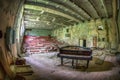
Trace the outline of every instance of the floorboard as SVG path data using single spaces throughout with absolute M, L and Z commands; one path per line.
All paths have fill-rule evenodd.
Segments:
M 98 71 L 90 71 L 84 70 L 86 71 L 82 71 L 79 69 L 73 69 L 70 64 L 71 63 L 66 63 L 65 66 L 60 66 L 60 59 L 55 55 L 58 53 L 53 52 L 55 53 L 51 53 L 35 54 L 30 55 L 27 57 L 25 57 L 27 61 L 28 62 L 26 63 L 31 65 L 34 72 L 34 73 L 29 80 L 120 80 L 120 67 L 117 63 L 116 61 L 116 57 L 112 55 L 113 56 L 109 55 L 106 55 L 105 59 L 103 60 L 109 63 L 111 63 L 115 65 L 113 66 L 107 66 L 112 68 L 107 70 Z M 102 65 L 96 64 L 92 61 L 91 60 L 89 67 L 92 67 L 94 69 L 98 66 L 100 66 Z M 83 63 L 80 64 L 83 64 L 84 66 L 84 61 L 79 61 Z M 101 67 L 98 67 L 99 69 L 100 70 Z M 105 62 L 102 64 L 106 64 Z M 98 58 L 95 56 L 94 56 L 94 57 Z M 97 65 L 97 66 L 93 66 L 96 65 Z

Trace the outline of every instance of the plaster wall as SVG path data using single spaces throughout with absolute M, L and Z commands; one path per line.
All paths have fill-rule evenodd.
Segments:
M 10 68 L 10 64 L 13 60 L 12 54 L 14 54 L 15 53 L 16 55 L 14 48 L 16 47 L 13 45 L 15 44 L 10 45 L 10 46 L 14 46 L 14 47 L 12 47 L 12 51 L 11 52 L 6 49 L 5 44 L 5 37 L 4 39 L 6 30 L 7 27 L 13 27 L 15 18 L 16 16 L 17 9 L 19 4 L 20 0 L 15 1 L 17 0 L 9 0 L 11 1 L 7 0 L 0 0 L 0 20 L 1 18 L 0 25 L 0 29 L 2 32 L 2 38 L 0 38 L 0 43 L 1 53 L 0 57 L 1 56 L 0 60 L 1 64 L 1 66 L 5 69 L 1 70 L 0 68 L 0 72 L 1 76 L 0 74 L 0 80 L 6 80 L 4 79 L 7 74 L 11 79 L 14 75 L 11 70 Z
M 116 48 L 116 43 L 115 45 L 116 41 L 116 32 L 114 24 L 112 19 L 111 18 L 109 19 L 102 19 L 92 20 L 88 22 L 80 23 L 76 25 L 72 26 L 63 27 L 53 30 L 53 31 L 52 35 L 56 37 L 58 40 L 69 44 L 70 45 L 81 45 L 81 40 L 86 40 L 86 47 L 92 47 L 107 48 Z M 103 28 L 102 30 L 98 30 L 98 26 L 102 26 Z M 96 39 L 96 40 L 94 39 L 95 37 Z

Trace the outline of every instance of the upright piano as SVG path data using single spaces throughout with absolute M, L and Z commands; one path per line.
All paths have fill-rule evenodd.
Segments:
M 65 47 L 61 47 L 59 50 L 59 52 L 57 56 L 61 58 L 61 65 L 63 65 L 63 58 L 73 59 L 72 60 L 72 66 L 75 67 L 74 62 L 75 59 L 77 63 L 78 60 L 87 60 L 86 68 L 88 68 L 89 64 L 89 60 L 92 60 L 92 50 L 89 48 L 77 46 L 63 46 Z

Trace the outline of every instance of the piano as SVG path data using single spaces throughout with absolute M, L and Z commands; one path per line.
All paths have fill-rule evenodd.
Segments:
M 89 61 L 92 60 L 92 50 L 89 48 L 78 46 L 63 46 L 65 47 L 61 47 L 59 50 L 59 52 L 57 56 L 61 58 L 61 65 L 63 65 L 63 59 L 65 58 L 72 59 L 72 66 L 74 67 L 78 66 L 77 65 L 78 60 L 86 60 L 87 62 L 86 67 L 87 69 L 89 65 Z M 76 60 L 76 65 L 74 65 L 74 60 Z

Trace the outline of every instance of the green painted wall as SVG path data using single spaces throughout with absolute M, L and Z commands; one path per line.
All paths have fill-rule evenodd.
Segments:
M 46 36 L 51 35 L 51 30 L 41 29 L 33 29 L 29 30 L 26 30 L 25 35 L 38 36 Z
M 86 40 L 86 47 L 93 47 L 108 48 L 114 48 L 116 47 L 115 44 L 116 41 L 115 34 L 116 33 L 114 29 L 114 25 L 112 23 L 112 19 L 102 19 L 104 20 L 99 19 L 97 20 L 92 20 L 88 22 L 80 23 L 76 25 L 72 26 L 69 26 L 63 27 L 53 30 L 52 35 L 56 37 L 58 40 L 69 44 L 70 45 L 79 45 L 83 44 L 81 42 L 81 40 Z M 103 28 L 103 30 L 98 30 L 98 26 L 102 26 Z M 97 38 L 95 42 L 94 44 L 94 40 L 95 36 Z

